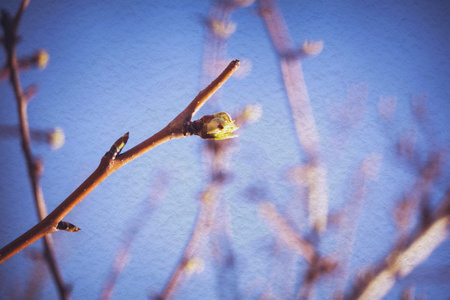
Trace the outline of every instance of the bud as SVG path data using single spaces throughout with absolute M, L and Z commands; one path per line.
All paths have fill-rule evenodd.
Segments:
M 321 53 L 323 49 L 323 41 L 305 41 L 302 46 L 302 52 L 307 55 L 314 56 L 315 56 Z
M 209 21 L 209 25 L 212 32 L 216 35 L 222 38 L 227 38 L 232 35 L 235 31 L 237 26 L 236 24 L 231 22 L 227 22 L 215 19 L 213 19 Z
M 254 105 L 247 105 L 242 112 L 240 116 L 242 118 L 242 122 L 243 122 L 251 124 L 258 122 L 262 115 L 262 109 L 261 105 L 257 104 L 252 104 Z
M 64 131 L 61 128 L 57 127 L 56 126 L 53 131 L 49 133 L 48 138 L 49 143 L 52 150 L 56 150 L 60 148 L 64 145 L 65 139 Z
M 35 55 L 35 59 L 37 66 L 41 69 L 47 68 L 46 67 L 49 61 L 49 55 L 47 51 L 42 49 L 38 51 L 37 52 Z
M 62 221 L 60 221 L 57 225 L 57 229 L 69 232 L 76 232 L 81 230 L 80 228 L 70 223 Z
M 222 140 L 237 137 L 237 135 L 231 134 L 239 128 L 234 124 L 234 122 L 229 114 L 224 112 L 220 112 L 213 115 L 209 115 L 203 116 L 200 120 L 202 121 L 203 125 L 202 129 L 198 134 L 201 138 L 206 139 Z
M 205 268 L 205 264 L 203 260 L 201 258 L 195 257 L 188 260 L 185 267 L 186 272 L 190 275 L 195 274 L 193 273 L 199 274 L 203 272 Z

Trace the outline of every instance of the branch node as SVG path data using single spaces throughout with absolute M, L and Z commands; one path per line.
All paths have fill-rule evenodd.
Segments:
M 192 121 L 184 122 L 182 131 L 184 136 L 189 136 L 197 134 L 202 130 L 203 126 L 203 120 L 201 119 L 191 122 Z
M 34 160 L 33 165 L 34 172 L 36 176 L 41 176 L 43 173 L 44 167 L 44 163 L 42 159 L 43 158 L 38 158 Z
M 207 115 L 203 116 L 198 120 L 192 122 L 190 121 L 184 123 L 182 129 L 184 136 L 191 135 L 199 135 L 202 139 L 215 140 L 220 140 L 232 138 L 236 137 L 236 135 L 231 134 L 239 128 L 234 124 L 234 122 L 229 114 L 224 112 L 220 112 L 213 115 Z
M 0 18 L 1 24 L 3 28 L 4 32 L 4 37 L 3 35 L 4 43 L 5 45 L 9 45 L 14 46 L 17 42 L 17 35 L 13 26 L 13 21 L 11 16 L 6 10 L 2 10 Z

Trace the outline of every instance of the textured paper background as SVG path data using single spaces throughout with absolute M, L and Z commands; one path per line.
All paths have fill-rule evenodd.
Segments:
M 303 69 L 320 137 L 323 159 L 328 168 L 329 200 L 330 210 L 340 208 L 350 197 L 352 177 L 364 158 L 373 152 L 383 156 L 379 179 L 369 184 L 359 223 L 351 265 L 352 279 L 357 270 L 382 258 L 391 249 L 395 236 L 391 215 L 394 205 L 411 186 L 417 175 L 412 167 L 398 159 L 394 152 L 395 139 L 410 132 L 417 132 L 417 149 L 423 161 L 430 150 L 449 147 L 450 88 L 449 83 L 450 51 L 450 7 L 446 1 L 279 1 L 291 34 L 299 46 L 307 40 L 324 40 L 324 50 L 319 56 L 305 60 Z M 60 126 L 67 135 L 63 149 L 51 152 L 46 145 L 33 144 L 34 154 L 43 158 L 45 166 L 42 185 L 48 208 L 53 209 L 93 171 L 102 156 L 116 139 L 126 132 L 130 132 L 129 148 L 164 127 L 199 91 L 206 26 L 205 21 L 211 1 L 44 1 L 31 1 L 20 27 L 19 55 L 27 55 L 41 47 L 50 53 L 49 67 L 42 71 L 31 71 L 20 76 L 24 86 L 34 83 L 40 85 L 38 94 L 28 108 L 31 128 L 44 129 Z M 232 113 L 247 104 L 259 103 L 263 109 L 262 119 L 242 132 L 232 162 L 233 175 L 222 196 L 229 206 L 232 229 L 231 244 L 236 264 L 229 281 L 223 282 L 213 262 L 207 260 L 205 272 L 194 276 L 178 293 L 176 299 L 254 299 L 268 289 L 282 299 L 289 299 L 297 287 L 303 260 L 285 250 L 274 255 L 276 239 L 271 229 L 258 215 L 257 204 L 249 200 L 249 193 L 274 202 L 284 214 L 294 218 L 302 229 L 308 222 L 291 209 L 291 204 L 300 194 L 286 178 L 286 172 L 304 160 L 295 132 L 276 57 L 262 21 L 254 5 L 233 14 L 237 29 L 229 42 L 228 55 L 251 63 L 251 73 L 243 79 L 231 79 L 223 88 L 220 109 Z M 97 299 L 110 271 L 116 251 L 124 242 L 127 227 L 152 193 L 152 183 L 162 174 L 168 177 L 167 193 L 149 219 L 142 220 L 142 229 L 133 244 L 130 259 L 115 288 L 114 299 L 141 299 L 161 291 L 179 260 L 195 221 L 199 195 L 207 179 L 201 156 L 203 141 L 195 137 L 165 143 L 112 175 L 67 216 L 66 220 L 82 228 L 79 233 L 54 233 L 57 255 L 64 277 L 73 287 L 73 299 Z M 0 146 L 4 153 L 0 156 L 1 175 L 0 246 L 5 245 L 37 222 L 19 139 L 1 138 Z M 397 299 L 404 288 L 416 284 L 416 294 L 432 299 L 449 298 L 450 242 L 446 241 L 411 275 L 398 283 L 388 295 L 388 299 Z M 22 252 L 0 266 L 0 299 L 14 299 L 12 291 L 26 288 L 34 264 Z M 368 96 L 356 126 L 345 132 L 328 114 L 344 103 L 351 89 Z M 0 124 L 17 124 L 16 107 L 10 84 L 0 82 Z M 428 118 L 424 129 L 412 118 L 410 100 L 420 93 L 428 96 Z M 397 97 L 396 111 L 392 121 L 383 120 L 376 111 L 379 97 Z M 431 195 L 434 204 L 442 199 L 449 182 L 449 165 L 447 161 Z M 39 299 L 57 299 L 57 293 L 47 274 Z M 326 254 L 334 249 L 334 235 L 330 231 L 323 240 L 321 250 Z M 319 283 L 318 298 L 330 297 L 332 280 Z M 14 13 L 20 2 L 2 0 L 1 6 Z M 199 114 L 215 113 L 207 105 Z M 38 249 L 42 246 L 39 241 L 30 247 Z M 0 51 L 0 63 L 6 55 Z

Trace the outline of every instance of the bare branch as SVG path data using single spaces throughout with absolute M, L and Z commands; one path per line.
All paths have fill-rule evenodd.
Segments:
M 154 211 L 157 204 L 166 193 L 167 185 L 167 178 L 163 175 L 158 178 L 153 184 L 152 194 L 146 202 L 144 207 L 139 209 L 139 213 L 136 213 L 129 221 L 130 225 L 124 233 L 124 243 L 120 246 L 115 255 L 113 265 L 108 277 L 103 286 L 99 299 L 102 300 L 107 300 L 111 299 L 115 286 L 121 273 L 131 259 L 131 247 L 138 234 L 145 226 L 145 220 L 149 220 L 151 215 Z
M 450 232 L 450 191 L 448 191 L 440 206 L 436 209 L 430 221 L 423 227 L 419 227 L 417 231 L 412 237 L 411 241 L 405 246 L 393 250 L 382 262 L 379 267 L 362 276 L 361 280 L 355 284 L 353 291 L 347 297 L 347 299 L 381 299 L 389 292 L 394 285 L 397 279 L 405 277 L 416 267 L 428 258 L 431 254 L 447 237 Z
M 327 174 L 325 164 L 319 160 L 320 150 L 319 152 L 320 141 L 311 106 L 306 85 L 303 74 L 300 58 L 306 54 L 317 55 L 321 51 L 323 44 L 319 42 L 310 43 L 306 41 L 301 50 L 295 50 L 287 29 L 285 22 L 281 13 L 272 0 L 259 0 L 260 12 L 264 21 L 273 45 L 276 51 L 280 56 L 280 64 L 282 75 L 297 133 L 298 139 L 305 153 L 308 163 L 315 171 L 313 172 L 314 176 L 311 181 L 315 183 L 308 188 L 309 198 L 309 219 L 311 228 L 320 233 L 324 231 L 327 225 L 328 203 L 328 186 L 326 178 Z
M 261 214 L 270 224 L 283 241 L 295 252 L 299 255 L 303 257 L 308 263 L 312 263 L 317 255 L 314 246 L 304 238 L 297 234 L 291 226 L 287 222 L 278 212 L 273 204 L 267 201 L 262 203 L 261 204 L 259 209 Z
M 173 139 L 185 137 L 183 130 L 185 123 L 190 121 L 190 119 L 203 105 L 210 98 L 213 93 L 219 89 L 228 78 L 236 71 L 239 66 L 239 60 L 234 60 L 229 65 L 210 85 L 200 92 L 188 106 L 164 128 L 154 135 L 126 152 L 122 154 L 117 155 L 119 151 L 123 148 L 128 138 L 128 133 L 118 139 L 107 153 L 103 157 L 98 167 L 75 191 L 44 219 L 18 238 L 0 250 L 0 264 L 23 249 L 42 237 L 54 232 L 58 230 L 57 226 L 60 221 L 97 186 L 110 175 L 129 162 L 159 145 Z
M 2 11 L 1 23 L 4 33 L 4 44 L 7 55 L 7 66 L 9 70 L 9 78 L 14 91 L 18 108 L 20 131 L 22 142 L 22 148 L 25 158 L 28 170 L 28 174 L 31 182 L 34 198 L 39 220 L 43 220 L 47 214 L 47 211 L 40 183 L 40 177 L 42 169 L 42 162 L 33 158 L 31 147 L 30 132 L 28 123 L 27 108 L 28 100 L 22 89 L 19 77 L 19 70 L 20 66 L 17 58 L 16 47 L 18 36 L 18 28 L 20 21 L 22 15 L 30 0 L 23 0 L 16 15 L 12 20 L 6 11 Z M 45 250 L 44 255 L 49 266 L 50 270 L 58 289 L 61 299 L 68 299 L 70 298 L 68 289 L 63 279 L 55 257 L 53 242 L 51 236 L 46 236 L 43 241 Z M 0 254 L 0 263 L 4 256 Z
M 215 222 L 217 225 L 217 212 L 220 206 L 222 191 L 226 176 L 226 167 L 231 158 L 233 140 L 228 140 L 223 142 L 212 141 L 208 141 L 206 145 L 207 150 L 212 157 L 211 170 L 211 180 L 204 190 L 201 196 L 199 211 L 194 228 L 187 245 L 184 250 L 183 255 L 167 283 L 164 289 L 158 297 L 160 299 L 170 299 L 175 293 L 189 278 L 192 273 L 197 272 L 203 267 L 203 261 L 200 253 L 201 245 L 209 241 Z M 248 108 L 237 115 L 236 122 L 240 126 L 244 126 L 249 117 L 251 108 Z M 218 167 L 219 160 L 221 164 Z

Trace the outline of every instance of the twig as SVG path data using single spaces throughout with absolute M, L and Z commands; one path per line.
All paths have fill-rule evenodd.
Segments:
M 28 123 L 27 112 L 27 100 L 22 89 L 19 77 L 19 65 L 16 50 L 16 45 L 18 41 L 18 28 L 22 14 L 30 1 L 24 0 L 21 5 L 15 17 L 12 21 L 7 12 L 2 11 L 1 21 L 4 32 L 4 44 L 7 54 L 7 64 L 9 68 L 11 85 L 13 86 L 15 96 L 17 101 L 20 129 L 20 133 L 22 141 L 22 149 L 24 153 L 30 179 L 39 220 L 43 220 L 47 214 L 47 211 L 39 180 L 42 169 L 42 162 L 34 159 L 31 150 L 30 132 Z M 52 237 L 46 236 L 43 241 L 45 251 L 44 255 L 58 289 L 59 293 L 61 299 L 70 299 L 69 290 L 64 281 L 56 260 Z M 0 259 L 2 259 L 3 255 L 0 255 Z
M 202 83 L 207 82 L 215 75 L 220 67 L 219 61 L 221 61 L 226 57 L 227 39 L 233 34 L 236 25 L 230 21 L 231 15 L 235 8 L 233 1 L 218 1 L 213 4 L 208 17 L 205 21 L 208 28 L 206 40 L 204 45 L 203 56 L 203 70 Z
M 128 132 L 116 141 L 111 148 L 103 157 L 97 169 L 70 195 L 53 211 L 43 220 L 18 238 L 0 250 L 0 263 L 2 263 L 12 256 L 42 237 L 50 233 L 58 231 L 57 227 L 59 222 L 82 200 L 97 186 L 111 174 L 129 162 L 150 150 L 170 140 L 185 137 L 186 133 L 185 129 L 186 125 L 200 108 L 204 105 L 214 92 L 218 90 L 223 84 L 236 71 L 239 66 L 239 60 L 233 60 L 216 79 L 196 96 L 189 105 L 164 128 L 146 140 L 124 153 L 120 154 L 128 139 Z
M 338 264 L 335 260 L 326 256 L 321 256 L 313 244 L 308 241 L 295 232 L 295 231 L 288 223 L 283 216 L 281 216 L 274 205 L 270 202 L 267 201 L 260 204 L 260 213 L 270 224 L 279 236 L 281 240 L 295 252 L 306 260 L 309 265 L 305 274 L 303 284 L 297 292 L 296 299 L 309 299 L 314 287 L 314 284 L 321 276 L 332 273 L 337 268 Z
M 212 179 L 208 184 L 201 196 L 200 207 L 194 228 L 190 238 L 185 248 L 181 259 L 158 299 L 170 299 L 181 286 L 186 282 L 190 275 L 198 269 L 203 262 L 200 258 L 200 252 L 202 244 L 207 242 L 211 235 L 211 232 L 217 224 L 217 213 L 219 209 L 223 187 L 227 177 L 227 173 L 228 165 L 230 161 L 234 142 L 230 140 L 222 142 L 214 141 L 208 141 L 206 147 L 212 156 L 211 167 L 210 169 L 211 173 L 208 177 Z M 258 107 L 252 106 L 247 106 L 237 115 L 235 120 L 236 124 L 242 127 L 249 123 L 255 122 L 258 117 Z M 237 289 L 232 292 L 238 294 Z M 229 255 L 226 259 L 230 259 Z
M 130 259 L 130 255 L 131 247 L 138 234 L 145 224 L 144 220 L 148 220 L 160 199 L 165 195 L 167 183 L 165 176 L 161 176 L 153 185 L 152 194 L 147 201 L 144 208 L 140 208 L 140 212 L 133 216 L 133 217 L 130 221 L 131 224 L 125 232 L 124 237 L 125 240 L 123 244 L 117 251 L 114 260 L 112 268 L 108 277 L 103 286 L 99 299 L 102 300 L 108 300 L 112 297 L 115 286 L 120 275 Z
M 444 199 L 426 224 L 422 224 L 414 235 L 408 245 L 393 250 L 382 262 L 376 270 L 370 271 L 357 282 L 351 292 L 345 299 L 380 299 L 384 297 L 394 285 L 397 279 L 407 276 L 414 268 L 427 259 L 432 252 L 445 240 L 450 232 L 450 192 L 448 190 Z
M 199 258 L 195 256 L 202 241 L 205 241 L 210 232 L 215 213 L 219 202 L 216 199 L 217 193 L 220 189 L 221 182 L 216 180 L 208 186 L 201 196 L 201 201 L 200 210 L 198 214 L 194 229 L 180 261 L 172 275 L 158 299 L 170 299 L 186 278 L 186 273 L 191 272 L 195 272 L 195 262 L 199 260 Z
M 196 262 L 204 263 L 200 258 L 201 242 L 206 243 L 210 237 L 215 217 L 221 201 L 221 192 L 226 175 L 225 166 L 231 157 L 230 145 L 232 141 L 219 142 L 215 141 L 206 141 L 206 148 L 212 157 L 212 163 L 210 169 L 210 178 L 212 179 L 207 185 L 202 194 L 201 198 L 199 211 L 194 228 L 180 260 L 160 295 L 159 294 L 158 299 L 170 299 L 181 286 L 188 280 L 190 273 L 195 272 Z M 227 40 L 233 33 L 236 25 L 230 21 L 231 14 L 238 7 L 237 2 L 229 1 L 218 1 L 213 5 L 209 16 L 207 20 L 208 29 L 204 48 L 203 67 L 204 74 L 202 80 L 209 78 L 209 74 L 214 74 L 219 65 L 218 61 L 222 61 L 225 56 Z M 235 121 L 239 126 L 246 121 L 242 114 Z
M 439 152 L 433 153 L 429 156 L 427 163 L 420 171 L 420 175 L 415 182 L 410 191 L 405 194 L 403 198 L 398 204 L 394 211 L 394 219 L 399 232 L 399 240 L 403 240 L 405 234 L 411 229 L 413 216 L 412 217 L 413 212 L 417 210 L 424 201 L 423 201 L 432 189 L 433 181 L 436 180 L 440 173 L 442 168 L 445 164 L 446 157 L 443 150 Z
M 206 145 L 209 153 L 212 155 L 211 170 L 211 174 L 207 177 L 212 179 L 205 188 L 201 196 L 199 211 L 193 231 L 186 246 L 179 262 L 167 283 L 164 289 L 158 297 L 158 299 L 170 299 L 181 286 L 187 281 L 189 273 L 195 272 L 196 262 L 201 261 L 199 254 L 202 242 L 205 243 L 209 237 L 214 225 L 217 221 L 216 215 L 221 201 L 222 189 L 227 175 L 226 170 L 231 156 L 233 141 L 229 140 L 224 142 L 212 141 L 208 141 Z M 246 107 L 236 118 L 236 123 L 240 126 L 244 126 L 251 118 L 251 111 L 252 107 Z M 219 167 L 219 160 L 221 163 Z
M 317 255 L 316 251 L 313 245 L 308 241 L 296 233 L 294 230 L 287 222 L 278 212 L 275 206 L 270 202 L 266 201 L 266 202 L 261 203 L 259 209 L 262 217 L 264 217 L 280 237 L 291 249 L 299 255 L 303 257 L 307 262 L 311 264 Z
M 340 276 L 336 276 L 336 290 L 344 290 L 349 274 L 349 263 L 353 254 L 353 250 L 358 226 L 359 218 L 366 195 L 369 182 L 377 179 L 378 174 L 381 164 L 382 159 L 381 155 L 373 153 L 366 157 L 356 172 L 353 176 L 350 199 L 346 205 L 338 214 L 343 215 L 339 225 L 338 245 L 334 251 L 335 253 L 332 257 L 339 257 L 340 265 Z
M 48 55 L 45 50 L 40 50 L 36 52 L 32 55 L 32 56 L 20 59 L 18 59 L 18 71 L 21 72 L 27 71 L 33 67 L 44 68 L 46 65 L 48 61 Z M 6 65 L 1 69 L 0 70 L 0 82 L 9 79 L 10 75 L 10 68 Z
M 35 129 L 29 128 L 30 137 L 33 142 L 46 143 L 50 146 L 52 150 L 56 150 L 63 146 L 65 138 L 63 129 L 56 127 L 55 128 L 46 130 Z M 11 125 L 0 125 L 0 138 L 11 138 L 20 137 L 20 127 Z
M 290 105 L 299 142 L 304 150 L 309 167 L 314 169 L 313 173 L 315 178 L 310 178 L 314 184 L 309 186 L 309 221 L 311 227 L 316 231 L 320 233 L 326 229 L 328 208 L 328 187 L 326 177 L 326 167 L 319 159 L 319 151 L 320 141 L 312 111 L 309 97 L 303 74 L 300 58 L 304 56 L 304 54 L 315 55 L 321 52 L 322 43 L 318 42 L 310 44 L 306 41 L 301 50 L 295 50 L 282 15 L 275 5 L 273 0 L 259 0 L 260 8 L 260 12 L 266 26 L 273 45 L 280 58 L 280 63 L 282 76 Z

